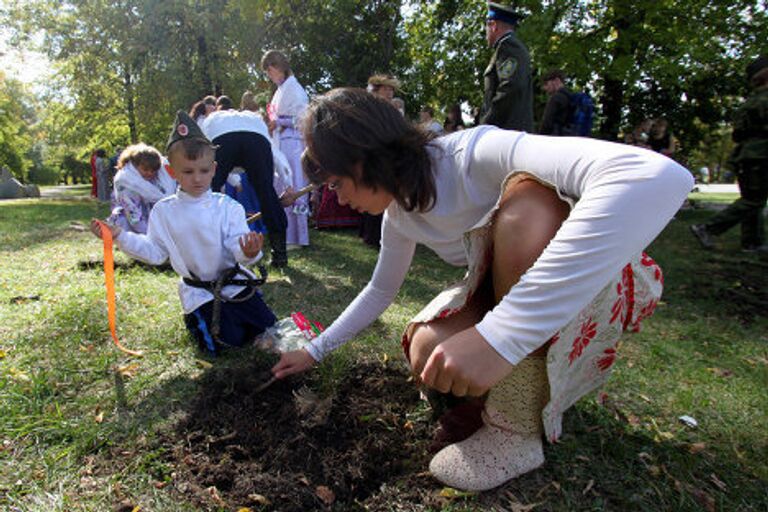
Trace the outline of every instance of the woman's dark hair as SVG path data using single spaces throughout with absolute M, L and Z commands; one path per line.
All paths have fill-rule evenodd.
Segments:
M 202 100 L 197 102 L 190 108 L 189 115 L 191 118 L 197 120 L 198 117 L 206 115 L 206 103 Z
M 275 50 L 270 50 L 262 57 L 261 64 L 262 70 L 266 71 L 267 68 L 271 66 L 276 68 L 284 74 L 286 78 L 292 74 L 292 71 L 287 57 L 279 51 Z
M 447 132 L 451 133 L 457 131 L 460 127 L 465 129 L 465 124 L 463 120 L 461 109 L 459 104 L 455 103 L 449 107 L 446 113 L 446 117 L 444 123 L 444 128 Z
M 102 158 L 106 158 L 106 153 L 105 149 L 101 148 L 100 148 L 96 150 L 96 156 Z
M 381 188 L 390 193 L 406 211 L 427 211 L 433 206 L 436 199 L 436 186 L 426 145 L 433 138 L 431 134 L 408 121 L 387 101 L 361 89 L 349 88 L 339 88 L 313 99 L 302 124 L 302 130 L 307 147 L 301 158 L 304 172 L 313 184 L 322 184 L 332 176 L 349 177 L 355 181 L 375 190 Z M 355 165 L 362 163 L 362 173 L 355 173 Z
M 228 96 L 222 95 L 217 98 L 216 103 L 216 110 L 218 111 L 229 110 L 234 108 L 232 99 Z

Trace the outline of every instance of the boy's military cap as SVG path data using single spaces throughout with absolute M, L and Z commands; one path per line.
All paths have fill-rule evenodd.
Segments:
M 187 139 L 199 139 L 209 143 L 211 143 L 203 133 L 196 121 L 195 121 L 185 112 L 179 109 L 175 121 L 167 142 L 166 149 L 166 154 L 174 143 Z
M 525 16 L 521 12 L 515 11 L 513 7 L 494 2 L 488 2 L 488 12 L 487 19 L 505 22 L 516 26 Z

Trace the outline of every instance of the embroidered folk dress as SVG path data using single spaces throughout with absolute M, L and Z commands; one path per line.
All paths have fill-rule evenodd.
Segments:
M 382 233 L 382 246 L 372 279 L 338 319 L 307 348 L 317 361 L 372 323 L 390 305 L 407 275 L 417 243 L 423 243 L 449 264 L 468 267 L 466 279 L 442 292 L 412 320 L 420 323 L 457 312 L 480 283 L 490 264 L 491 224 L 507 181 L 527 175 L 554 189 L 573 210 L 538 259 L 501 301 L 475 326 L 484 339 L 512 365 L 548 342 L 547 369 L 551 396 L 542 414 L 547 438 L 554 441 L 560 435 L 562 413 L 583 395 L 603 383 L 611 369 L 620 332 L 625 328 L 636 329 L 641 319 L 651 313 L 661 293 L 662 279 L 658 266 L 642 252 L 672 218 L 694 184 L 690 173 L 672 160 L 640 148 L 583 138 L 541 136 L 483 126 L 435 139 L 428 146 L 438 194 L 433 208 L 426 212 L 407 212 L 393 201 L 385 212 Z
M 301 117 L 304 113 L 308 104 L 308 96 L 294 75 L 289 75 L 278 87 L 271 101 L 269 110 L 276 126 L 273 136 L 276 143 L 282 153 L 286 156 L 292 171 L 290 179 L 287 183 L 297 191 L 309 184 L 301 165 L 301 156 L 305 146 L 298 125 Z M 286 234 L 286 243 L 304 246 L 309 245 L 309 234 L 308 227 L 309 203 L 307 195 L 297 199 L 292 206 L 286 208 L 288 223 Z

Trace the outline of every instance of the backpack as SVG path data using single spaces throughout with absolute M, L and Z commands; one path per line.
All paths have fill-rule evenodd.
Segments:
M 594 114 L 594 103 L 590 95 L 585 92 L 575 92 L 570 95 L 569 99 L 571 112 L 569 118 L 567 131 L 569 135 L 587 137 L 591 136 Z

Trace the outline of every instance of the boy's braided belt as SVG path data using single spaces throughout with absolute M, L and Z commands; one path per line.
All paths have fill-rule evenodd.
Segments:
M 220 315 L 222 302 L 231 302 L 235 303 L 244 302 L 250 299 L 256 293 L 257 287 L 265 283 L 267 279 L 267 271 L 265 267 L 261 265 L 257 267 L 261 278 L 255 278 L 249 277 L 240 266 L 239 264 L 235 264 L 235 266 L 223 272 L 218 279 L 211 281 L 204 281 L 199 279 L 192 273 L 193 278 L 183 277 L 183 282 L 188 285 L 193 287 L 205 289 L 212 293 L 214 297 L 212 316 L 211 334 L 215 342 L 222 344 L 220 337 Z M 250 289 L 246 296 L 228 298 L 223 295 L 222 291 L 224 287 L 229 285 L 242 286 Z M 215 348 L 208 346 L 210 352 L 215 352 Z M 246 277 L 238 278 L 237 275 L 242 275 Z

